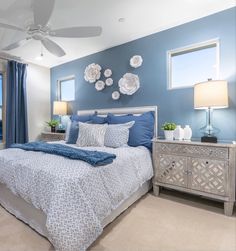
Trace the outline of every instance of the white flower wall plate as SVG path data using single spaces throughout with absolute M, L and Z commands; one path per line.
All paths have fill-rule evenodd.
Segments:
M 102 69 L 100 65 L 93 63 L 89 65 L 88 65 L 85 70 L 84 74 L 84 78 L 87 82 L 91 83 L 95 83 L 99 78 L 100 80 L 101 74 L 101 69 Z
M 113 79 L 112 78 L 108 78 L 108 80 L 107 78 L 105 82 L 107 86 L 109 86 L 113 85 Z
M 137 55 L 133 56 L 130 60 L 130 66 L 134 68 L 137 68 L 141 66 L 143 62 L 143 61 L 142 57 L 140 55 Z
M 106 69 L 104 72 L 104 76 L 109 78 L 112 74 L 112 70 L 110 69 Z
M 119 89 L 120 93 L 128 95 L 132 95 L 140 88 L 140 84 L 139 77 L 136 75 L 131 73 L 127 73 L 118 81 Z
M 118 91 L 114 91 L 112 94 L 112 99 L 114 100 L 118 100 L 120 97 L 120 93 Z
M 102 91 L 105 87 L 105 85 L 104 81 L 100 81 L 102 80 L 98 81 L 97 81 L 95 85 L 96 90 L 98 91 Z

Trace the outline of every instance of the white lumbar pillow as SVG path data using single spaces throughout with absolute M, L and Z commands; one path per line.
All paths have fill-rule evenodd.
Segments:
M 105 135 L 108 125 L 106 124 L 91 124 L 79 122 L 79 135 L 76 144 L 81 147 L 90 146 L 100 146 L 98 147 L 104 146 L 104 141 Z

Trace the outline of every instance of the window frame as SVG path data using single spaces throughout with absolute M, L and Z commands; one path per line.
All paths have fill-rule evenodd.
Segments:
M 192 44 L 187 46 L 181 47 L 176 49 L 168 50 L 167 53 L 167 90 L 175 90 L 180 89 L 193 88 L 194 84 L 186 86 L 178 87 L 172 87 L 172 60 L 171 60 L 174 54 L 178 54 L 179 53 L 184 54 L 185 52 L 187 53 L 196 50 L 204 49 L 211 46 L 215 45 L 216 49 L 216 79 L 219 79 L 220 71 L 220 40 L 219 38 L 216 38 L 209 40 Z
M 58 101 L 62 101 L 61 98 L 61 82 L 70 80 L 74 80 L 74 90 L 75 88 L 75 75 L 69 75 L 71 76 L 64 77 L 57 80 L 57 99 Z M 67 102 L 71 102 L 75 101 L 75 92 L 74 94 L 74 99 L 69 101 L 65 101 Z
M 2 94 L 3 95 L 2 99 L 3 103 L 2 108 L 2 132 L 3 138 L 1 143 L 0 141 L 0 149 L 4 149 L 5 148 L 5 144 L 6 128 L 6 81 L 7 75 L 5 62 L 4 62 L 0 60 L 0 73 L 3 77 L 2 86 L 3 87 Z

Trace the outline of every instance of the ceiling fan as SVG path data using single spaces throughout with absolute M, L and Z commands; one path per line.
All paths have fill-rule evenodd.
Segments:
M 34 23 L 30 24 L 25 29 L 23 28 L 8 24 L 0 23 L 0 27 L 8 29 L 17 31 L 26 32 L 27 35 L 25 39 L 16 42 L 2 49 L 8 51 L 17 48 L 25 44 L 32 39 L 36 40 L 41 41 L 42 45 L 51 53 L 56 56 L 61 57 L 66 54 L 64 50 L 56 43 L 48 38 L 51 37 L 80 38 L 93 37 L 101 35 L 102 31 L 102 28 L 98 26 L 86 26 L 65 28 L 54 30 L 51 29 L 48 25 L 49 20 L 53 11 L 55 3 L 55 0 L 32 0 L 32 7 L 33 11 Z

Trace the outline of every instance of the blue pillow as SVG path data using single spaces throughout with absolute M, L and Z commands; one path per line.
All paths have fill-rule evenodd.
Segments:
M 70 144 L 76 144 L 77 138 L 78 138 L 79 130 L 79 126 L 78 122 L 74 120 L 75 121 L 72 121 L 70 128 L 69 136 L 67 142 L 65 143 Z
M 90 121 L 92 116 L 93 115 L 73 115 L 70 117 L 71 121 L 84 122 Z
M 111 113 L 108 113 L 107 118 L 108 125 L 109 124 L 121 124 L 126 123 L 132 121 L 132 119 L 134 116 L 133 114 L 121 115 L 115 115 Z
M 112 114 L 108 114 L 107 121 L 108 119 L 108 124 L 119 124 L 126 123 L 131 121 L 135 121 L 135 123 L 131 129 L 130 127 L 130 131 L 128 145 L 136 147 L 137 146 L 144 146 L 151 150 L 152 146 L 152 142 L 151 141 L 154 135 L 154 122 L 155 124 L 154 112 L 147 112 L 139 116 L 129 115 L 120 116 L 116 116 Z
M 91 119 L 91 123 L 96 124 L 103 124 L 107 123 L 107 116 L 105 117 L 99 116 L 95 113 L 96 114 L 92 115 L 90 121 Z

